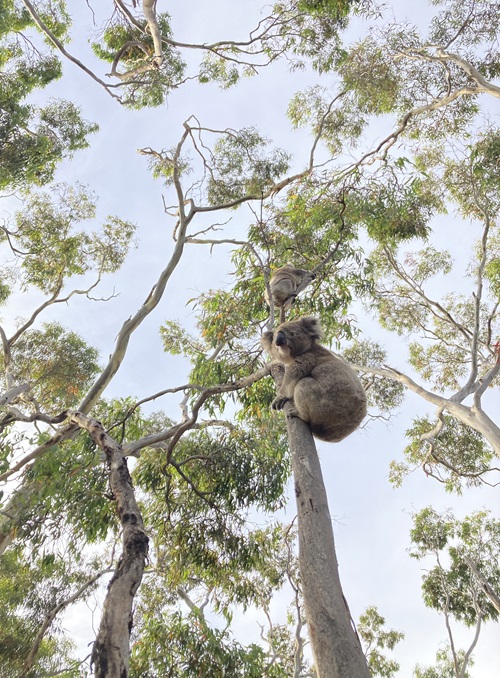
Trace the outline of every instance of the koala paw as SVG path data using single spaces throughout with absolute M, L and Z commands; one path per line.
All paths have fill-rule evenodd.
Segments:
M 276 410 L 280 410 L 284 408 L 285 403 L 289 401 L 289 398 L 285 397 L 276 397 L 272 403 L 271 405 L 272 409 Z

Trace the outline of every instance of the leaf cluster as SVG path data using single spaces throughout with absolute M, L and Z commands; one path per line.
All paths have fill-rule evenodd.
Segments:
M 373 407 L 377 407 L 381 412 L 387 412 L 401 405 L 404 399 L 405 393 L 404 387 L 401 383 L 383 376 L 370 373 L 369 368 L 382 368 L 387 358 L 387 353 L 379 343 L 369 340 L 356 340 L 353 344 L 343 351 L 343 357 L 350 362 L 363 367 L 368 368 L 366 372 L 362 371 L 359 374 L 365 389 L 368 404 Z
M 138 626 L 141 631 L 141 637 L 133 644 L 130 668 L 130 678 L 188 678 L 194 675 L 229 675 L 243 678 L 284 678 L 288 675 L 278 663 L 270 664 L 268 655 L 260 645 L 252 643 L 246 646 L 235 640 L 229 630 L 209 627 L 201 621 L 195 613 L 184 615 L 179 611 L 165 611 L 159 619 L 157 607 L 154 615 L 146 615 L 141 606 L 138 611 Z M 162 648 L 161 652 L 156 651 L 158 647 Z
M 500 151 L 500 132 L 497 127 L 487 126 L 475 139 L 464 148 L 457 149 L 455 158 L 448 158 L 444 163 L 443 181 L 452 198 L 456 203 L 461 214 L 464 218 L 497 224 L 497 215 L 500 208 L 499 190 L 500 186 L 500 173 L 498 162 Z
M 97 350 L 89 346 L 77 333 L 67 330 L 57 322 L 44 323 L 41 330 L 31 329 L 24 332 L 14 346 L 12 352 L 11 372 L 18 383 L 29 382 L 32 395 L 43 410 L 54 414 L 74 406 L 93 380 L 99 369 Z
M 472 487 L 481 485 L 485 474 L 491 467 L 494 457 L 493 451 L 481 434 L 449 415 L 443 415 L 444 425 L 438 434 L 432 438 L 432 442 L 427 440 L 427 435 L 436 427 L 428 418 L 416 418 L 406 435 L 412 442 L 404 449 L 405 461 L 404 463 L 391 462 L 390 481 L 399 487 L 403 478 L 416 468 L 423 467 L 425 471 L 443 482 L 447 491 L 461 494 L 463 487 Z
M 47 294 L 57 294 L 61 289 L 67 277 L 80 276 L 92 270 L 96 271 L 99 277 L 104 273 L 114 272 L 120 268 L 129 250 L 135 225 L 110 215 L 99 231 L 90 234 L 86 229 L 76 230 L 76 225 L 96 218 L 96 200 L 92 193 L 81 185 L 71 186 L 64 184 L 56 184 L 50 193 L 30 191 L 26 193 L 24 210 L 15 214 L 15 230 L 8 233 L 11 245 L 19 261 L 23 275 L 17 277 L 22 287 L 35 286 Z
M 464 650 L 456 650 L 453 654 L 450 647 L 451 646 L 447 645 L 443 648 L 439 649 L 436 653 L 436 662 L 435 666 L 425 667 L 419 664 L 416 665 L 413 674 L 414 678 L 456 678 L 456 661 L 460 669 L 462 678 L 472 678 L 472 675 L 467 668 L 463 671 L 463 666 L 466 654 Z M 475 663 L 470 655 L 467 659 L 467 667 L 472 667 Z
M 402 184 L 394 173 L 391 177 L 386 175 L 371 181 L 358 190 L 351 193 L 348 200 L 347 218 L 351 219 L 353 223 L 363 225 L 371 238 L 377 242 L 392 245 L 415 238 L 424 239 L 429 235 L 431 218 L 442 209 L 442 204 L 435 192 L 433 182 L 422 176 L 407 177 Z
M 260 550 L 241 568 L 238 576 L 231 566 L 200 575 L 199 569 L 191 569 L 177 591 L 181 598 L 187 601 L 190 609 L 186 615 L 171 584 L 171 561 L 168 551 L 163 550 L 164 541 L 159 545 L 153 578 L 148 586 L 141 589 L 134 633 L 136 641 L 133 647 L 132 658 L 133 671 L 142 671 L 142 675 L 166 675 L 179 676 L 190 675 L 189 670 L 199 670 L 199 664 L 189 664 L 201 655 L 203 662 L 212 661 L 218 676 L 231 669 L 231 675 L 256 675 L 259 669 L 264 676 L 284 678 L 293 671 L 294 639 L 290 625 L 294 623 L 293 614 L 286 624 L 273 624 L 267 633 L 261 632 L 262 638 L 270 645 L 267 650 L 256 644 L 242 645 L 234 640 L 228 626 L 221 630 L 216 615 L 222 615 L 229 626 L 236 603 L 241 601 L 245 607 L 250 604 L 267 612 L 271 594 L 283 584 L 286 573 L 290 575 L 297 562 L 291 551 L 295 531 L 280 525 L 271 525 L 263 529 L 253 529 L 253 539 L 260 544 Z M 167 656 L 151 649 L 164 644 L 169 647 Z
M 393 650 L 396 645 L 404 638 L 404 634 L 394 630 L 387 631 L 383 630 L 385 623 L 385 618 L 381 616 L 375 606 L 370 606 L 366 610 L 360 617 L 357 627 L 357 631 L 364 648 L 364 652 L 367 659 L 369 668 L 372 676 L 380 676 L 383 678 L 392 678 L 399 670 L 399 664 L 395 661 L 384 656 L 382 650 Z
M 24 662 L 35 640 L 39 627 L 44 620 L 45 615 L 56 603 L 67 595 L 71 582 L 76 580 L 68 573 L 68 564 L 60 559 L 56 561 L 51 555 L 34 556 L 30 559 L 26 558 L 19 549 L 14 549 L 3 555 L 0 564 L 0 597 L 2 604 L 0 611 L 0 678 L 10 678 L 14 675 L 21 675 L 24 667 Z M 33 678 L 37 675 L 48 675 L 70 665 L 75 645 L 62 635 L 60 629 L 52 627 L 50 634 L 42 640 L 34 669 L 25 675 Z M 66 678 L 79 678 L 79 672 L 64 671 Z
M 348 149 L 355 148 L 365 128 L 367 120 L 351 96 L 347 96 L 345 92 L 338 94 L 332 102 L 330 92 L 325 87 L 317 85 L 294 95 L 289 103 L 287 114 L 295 128 L 309 125 L 314 136 L 319 135 L 332 156 L 339 156 Z
M 170 17 L 169 13 L 162 13 L 156 16 L 159 31 L 162 37 L 161 65 L 158 62 L 153 39 L 143 20 L 135 19 L 142 27 L 126 22 L 122 14 L 116 13 L 101 36 L 101 42 L 92 42 L 92 49 L 98 58 L 113 64 L 112 76 L 119 77 L 124 95 L 120 101 L 128 108 L 137 109 L 162 105 L 171 91 L 179 85 L 185 72 L 186 65 L 181 56 L 179 49 L 172 45 L 169 40 L 171 36 Z
M 282 175 L 288 170 L 290 154 L 280 149 L 275 149 L 270 153 L 264 153 L 265 147 L 270 143 L 253 128 L 248 128 L 237 131 L 228 132 L 215 143 L 212 159 L 212 165 L 207 186 L 207 197 L 209 204 L 214 205 L 236 202 L 248 195 L 258 197 L 271 188 Z
M 51 541 L 63 540 L 75 545 L 102 542 L 119 528 L 112 495 L 108 485 L 108 474 L 99 451 L 87 432 L 80 432 L 78 436 L 50 448 L 32 464 L 25 474 L 23 484 L 13 496 L 12 506 L 8 497 L 1 508 L 8 513 L 12 527 L 18 535 L 37 548 Z M 131 399 L 100 400 L 93 414 L 99 418 L 118 442 L 127 443 L 164 429 L 170 422 L 160 413 L 144 416 Z M 49 432 L 44 432 L 28 442 L 31 446 L 45 443 L 50 437 Z M 12 445 L 11 454 L 18 453 L 17 446 Z
M 0 66 L 2 73 L 0 87 L 0 189 L 24 187 L 30 184 L 42 185 L 50 181 L 53 177 L 56 166 L 64 158 L 72 157 L 74 151 L 88 147 L 87 135 L 97 132 L 98 126 L 83 119 L 79 108 L 72 103 L 64 100 L 51 100 L 44 108 L 26 101 L 31 92 L 44 87 L 62 76 L 62 67 L 58 58 L 51 53 L 44 53 L 36 48 L 29 33 L 36 26 L 27 9 L 12 0 L 2 0 L 0 7 Z M 38 3 L 38 14 L 58 39 L 65 39 L 69 25 L 69 18 L 63 2 Z

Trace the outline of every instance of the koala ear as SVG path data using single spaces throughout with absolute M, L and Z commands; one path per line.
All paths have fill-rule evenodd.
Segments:
M 265 350 L 269 353 L 271 352 L 273 336 L 273 332 L 267 331 L 262 335 L 261 340 L 261 344 L 264 349 Z
M 310 336 L 312 340 L 316 341 L 321 339 L 323 335 L 320 323 L 318 319 L 314 317 L 308 316 L 300 319 L 301 326 Z

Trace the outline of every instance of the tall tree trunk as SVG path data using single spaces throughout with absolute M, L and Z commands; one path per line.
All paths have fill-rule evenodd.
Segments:
M 318 678 L 370 678 L 370 673 L 358 638 L 352 624 L 350 614 L 343 594 L 339 577 L 332 524 L 318 455 L 310 429 L 301 419 L 287 418 L 288 435 L 290 444 L 298 517 L 299 561 L 307 624 Z
M 92 651 L 92 661 L 96 678 L 127 678 L 129 670 L 130 636 L 133 620 L 133 604 L 135 595 L 140 585 L 148 551 L 148 538 L 145 532 L 141 514 L 137 504 L 126 460 L 120 445 L 108 435 L 100 422 L 77 411 L 71 415 L 71 420 L 88 431 L 95 443 L 104 451 L 110 471 L 110 483 L 122 529 L 122 538 L 123 550 L 114 574 L 108 586 L 108 590 L 104 603 L 100 626 Z

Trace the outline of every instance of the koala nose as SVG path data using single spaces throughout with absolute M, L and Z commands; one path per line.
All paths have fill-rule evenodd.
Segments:
M 286 344 L 286 337 L 284 333 L 285 332 L 279 331 L 276 336 L 276 345 L 279 346 L 285 346 Z

